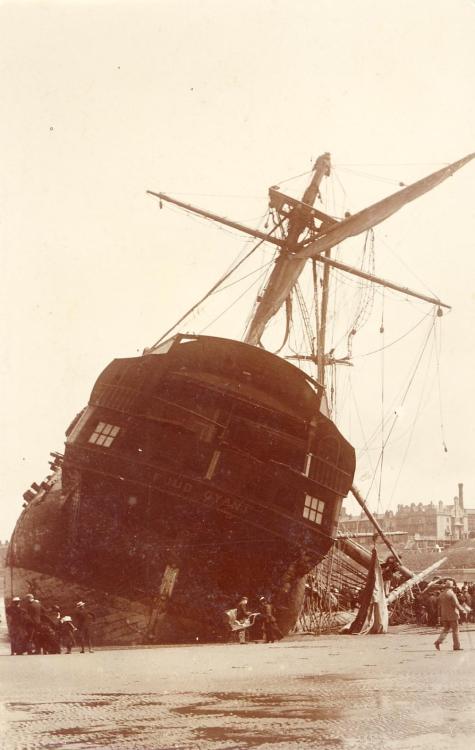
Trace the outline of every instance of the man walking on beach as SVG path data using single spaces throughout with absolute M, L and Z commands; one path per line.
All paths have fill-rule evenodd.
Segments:
M 447 580 L 445 584 L 445 589 L 440 595 L 438 601 L 438 607 L 440 620 L 443 626 L 442 630 L 434 644 L 436 649 L 440 651 L 440 646 L 445 639 L 449 631 L 452 630 L 453 646 L 453 650 L 462 650 L 460 646 L 458 621 L 459 619 L 459 613 L 464 611 L 460 605 L 453 590 L 453 580 Z

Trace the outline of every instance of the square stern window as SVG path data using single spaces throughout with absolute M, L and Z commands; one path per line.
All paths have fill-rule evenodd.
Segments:
M 303 513 L 303 517 L 312 522 L 320 525 L 322 521 L 325 504 L 324 501 L 320 500 L 309 495 L 306 495 L 304 504 Z
M 114 440 L 120 431 L 120 427 L 118 426 L 102 422 L 99 422 L 90 437 L 88 442 L 100 446 L 107 448 L 111 446 Z

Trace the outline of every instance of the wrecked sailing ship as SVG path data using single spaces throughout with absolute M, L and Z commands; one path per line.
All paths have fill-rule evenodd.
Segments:
M 407 290 L 332 259 L 330 249 L 348 237 L 367 231 L 410 201 L 434 187 L 474 157 L 468 156 L 358 213 L 338 220 L 314 207 L 322 179 L 330 173 L 330 156 L 326 153 L 317 159 L 310 184 L 300 202 L 271 187 L 270 202 L 275 227 L 267 234 L 182 203 L 160 192 L 151 195 L 242 231 L 277 248 L 278 256 L 263 293 L 258 299 L 244 341 L 182 333 L 163 338 L 140 356 L 113 360 L 97 379 L 88 404 L 67 429 L 64 455 L 52 453 L 51 474 L 39 485 L 34 483 L 24 496 L 25 506 L 14 531 L 7 555 L 6 601 L 31 591 L 45 606 L 56 604 L 68 612 L 77 600 L 86 600 L 96 615 L 96 643 L 123 644 L 214 640 L 223 636 L 222 614 L 243 591 L 255 601 L 262 594 L 271 595 L 281 630 L 286 633 L 295 625 L 304 597 L 306 574 L 317 566 L 335 543 L 341 502 L 353 486 L 356 453 L 328 416 L 325 392 L 325 368 L 332 359 L 324 350 L 330 267 L 336 267 L 443 307 L 441 300 Z M 260 342 L 267 323 L 286 304 L 308 260 L 324 269 L 314 349 L 301 357 L 316 364 L 316 377 L 310 376 L 289 361 L 265 350 Z M 369 556 L 349 540 L 339 540 L 340 548 L 363 564 L 369 564 Z

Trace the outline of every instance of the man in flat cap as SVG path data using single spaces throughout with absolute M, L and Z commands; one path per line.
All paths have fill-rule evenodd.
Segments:
M 439 616 L 443 629 L 434 644 L 436 649 L 440 651 L 440 646 L 445 639 L 450 630 L 452 631 L 453 647 L 454 651 L 462 650 L 460 645 L 459 634 L 459 613 L 464 611 L 460 604 L 453 590 L 454 583 L 450 578 L 445 583 L 445 588 L 441 593 L 438 599 L 438 606 Z

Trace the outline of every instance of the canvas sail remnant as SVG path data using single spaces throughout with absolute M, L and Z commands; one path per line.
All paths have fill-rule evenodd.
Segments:
M 359 234 L 377 225 L 398 211 L 404 206 L 435 187 L 448 178 L 474 158 L 475 154 L 471 154 L 408 186 L 364 209 L 337 222 L 323 222 L 315 239 L 304 246 L 287 248 L 278 258 L 256 311 L 246 336 L 247 343 L 258 345 L 267 324 L 282 306 L 299 277 L 307 259 L 312 258 L 318 260 L 326 252 L 348 238 Z
M 387 633 L 388 629 L 388 610 L 384 587 L 383 577 L 376 550 L 373 547 L 371 563 L 357 616 L 350 626 L 345 628 L 343 632 L 353 634 L 357 633 L 362 634 L 380 634 Z

